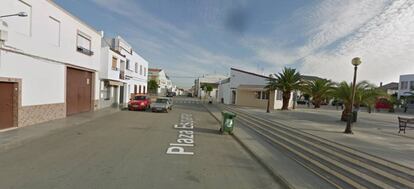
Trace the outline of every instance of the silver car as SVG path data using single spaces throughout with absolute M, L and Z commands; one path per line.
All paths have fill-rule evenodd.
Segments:
M 159 97 L 161 98 L 157 98 L 155 102 L 151 103 L 151 111 L 154 112 L 169 112 L 167 111 L 172 110 L 172 99 L 164 97 Z

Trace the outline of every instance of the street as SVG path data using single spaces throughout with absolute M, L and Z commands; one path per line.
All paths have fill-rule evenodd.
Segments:
M 33 189 L 56 188 L 169 188 L 279 188 L 278 184 L 269 175 L 241 146 L 228 135 L 219 135 L 218 131 L 219 125 L 205 110 L 202 105 L 192 104 L 177 104 L 170 113 L 159 113 L 122 111 L 75 126 L 63 129 L 20 146 L 0 153 L 0 188 L 29 188 Z M 194 121 L 194 147 L 186 147 L 185 149 L 194 152 L 194 155 L 166 155 L 169 144 L 177 142 L 178 130 L 173 128 L 173 124 L 178 124 L 181 113 L 192 114 Z

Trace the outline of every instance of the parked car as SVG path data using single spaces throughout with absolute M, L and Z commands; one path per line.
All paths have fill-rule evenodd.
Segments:
M 302 105 L 306 105 L 307 103 L 307 101 L 305 100 L 297 100 L 296 103 Z
M 331 106 L 342 106 L 343 102 L 338 100 L 333 100 L 331 104 L 333 105 Z
M 172 97 L 176 96 L 176 93 L 174 92 L 167 92 L 167 96 L 166 94 L 167 97 Z
M 155 102 L 151 104 L 151 111 L 154 112 L 169 112 L 167 111 L 172 110 L 172 104 L 173 106 L 172 99 L 170 98 L 162 97 L 158 97 Z
M 137 110 L 145 110 L 149 109 L 151 105 L 151 101 L 149 97 L 147 96 L 134 96 L 128 103 L 128 109 L 132 111 Z

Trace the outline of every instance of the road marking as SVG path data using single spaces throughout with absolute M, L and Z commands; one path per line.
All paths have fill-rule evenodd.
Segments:
M 178 136 L 176 142 L 178 143 L 170 143 L 168 148 L 167 149 L 166 154 L 179 155 L 194 155 L 194 152 L 188 151 L 188 147 L 194 147 L 194 130 L 193 132 L 194 125 L 194 121 L 192 115 L 193 114 L 182 113 L 180 116 L 180 122 L 179 124 L 175 124 L 174 127 L 175 129 L 179 129 L 178 132 Z M 186 149 L 186 148 L 183 147 L 187 147 L 187 152 Z

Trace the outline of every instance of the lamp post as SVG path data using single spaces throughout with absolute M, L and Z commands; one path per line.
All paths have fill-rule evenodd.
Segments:
M 267 89 L 268 100 L 267 101 L 267 108 L 266 112 L 269 113 L 270 113 L 270 96 L 272 87 L 268 86 L 270 87 Z M 272 79 L 272 74 L 269 74 L 269 81 L 273 80 Z
M 357 74 L 357 67 L 362 63 L 359 57 L 356 57 L 352 59 L 352 64 L 354 67 L 354 74 L 352 86 L 351 102 L 350 105 L 350 111 L 348 112 L 348 116 L 346 128 L 344 132 L 344 133 L 349 134 L 353 134 L 352 129 L 352 120 L 353 116 L 352 115 L 353 111 L 353 107 L 355 95 L 356 80 Z
M 26 17 L 29 15 L 25 12 L 18 12 L 20 13 L 6 15 L 0 16 L 0 18 L 8 17 L 17 16 L 22 17 Z

